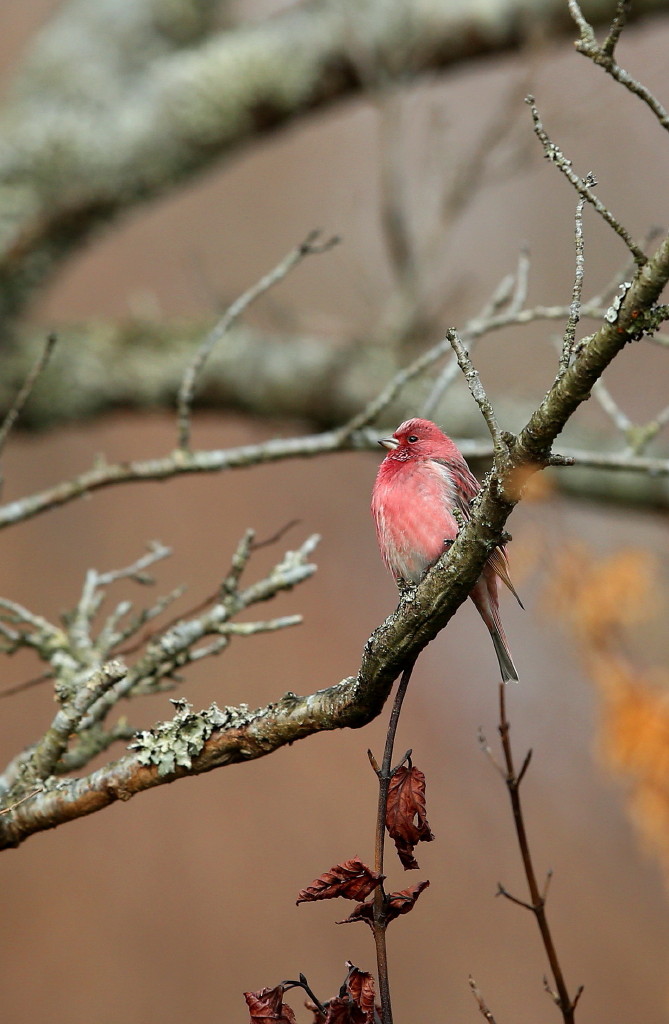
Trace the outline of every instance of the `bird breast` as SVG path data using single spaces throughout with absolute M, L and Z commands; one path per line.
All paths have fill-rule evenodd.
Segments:
M 380 485 L 375 495 L 374 510 L 380 547 L 390 570 L 395 576 L 412 583 L 417 583 L 429 567 L 436 562 L 444 550 L 445 542 L 454 540 L 459 527 L 452 512 L 455 499 L 452 477 L 447 467 L 432 460 L 421 460 L 413 462 L 393 465 L 390 472 L 380 474 Z

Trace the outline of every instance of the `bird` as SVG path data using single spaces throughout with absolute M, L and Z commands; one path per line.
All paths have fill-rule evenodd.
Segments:
M 391 436 L 378 441 L 388 451 L 380 465 L 373 489 L 371 506 L 380 550 L 384 563 L 395 578 L 400 589 L 415 586 L 455 539 L 461 522 L 469 520 L 471 501 L 480 490 L 480 486 L 455 443 L 433 422 L 420 418 L 411 418 L 402 423 Z M 500 617 L 497 581 L 501 580 L 523 606 L 509 576 L 505 546 L 501 544 L 493 550 L 469 595 L 490 632 L 503 681 L 519 680 Z

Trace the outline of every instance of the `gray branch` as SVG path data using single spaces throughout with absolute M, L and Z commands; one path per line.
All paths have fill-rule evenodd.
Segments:
M 496 441 L 495 465 L 454 543 L 416 587 L 402 594 L 398 608 L 372 633 L 364 648 L 357 674 L 304 697 L 288 692 L 277 702 L 258 709 L 211 706 L 197 713 L 185 700 L 176 700 L 174 717 L 136 735 L 128 754 L 83 778 L 65 779 L 57 777 L 127 733 L 125 722 L 105 729 L 107 715 L 119 699 L 147 692 L 161 692 L 183 663 L 220 653 L 230 636 L 283 628 L 297 621 L 294 616 L 241 624 L 230 621 L 238 612 L 306 579 L 315 569 L 308 561 L 316 538 L 287 554 L 263 579 L 242 588 L 242 577 L 255 546 L 250 532 L 242 538 L 218 592 L 195 611 L 142 638 L 137 646 L 118 648 L 167 602 L 157 603 L 123 629 L 129 603 L 121 602 L 97 631 L 93 627 L 101 606 L 103 588 L 127 577 L 145 582 L 145 570 L 164 554 L 158 547 L 127 569 L 88 575 L 76 611 L 59 627 L 15 602 L 0 600 L 0 643 L 9 653 L 24 645 L 38 652 L 56 679 L 55 693 L 60 706 L 45 736 L 13 760 L 3 778 L 6 805 L 0 814 L 0 848 L 17 846 L 32 834 L 85 815 L 150 788 L 226 765 L 259 757 L 318 731 L 366 725 L 381 710 L 395 679 L 439 633 L 471 591 L 492 551 L 504 540 L 506 523 L 519 497 L 517 481 L 548 466 L 565 465 L 571 459 L 552 450 L 556 439 L 619 352 L 630 342 L 653 334 L 669 316 L 669 307 L 658 303 L 669 276 L 669 238 L 665 237 L 649 259 L 632 244 L 636 270 L 590 335 L 575 341 L 576 315 L 587 316 L 579 279 L 574 288 L 566 355 L 546 396 L 517 435 L 500 432 L 466 347 L 478 334 L 537 313 L 519 309 L 525 292 L 524 273 L 492 303 L 486 323 L 471 324 L 454 349 Z M 439 345 L 394 375 L 391 383 L 342 428 L 311 437 L 272 441 L 227 452 L 191 452 L 182 448 L 161 459 L 96 467 L 78 478 L 0 509 L 0 525 L 8 525 L 98 488 L 138 479 L 161 479 L 184 472 L 210 472 L 241 465 L 365 446 L 374 438 L 367 426 L 422 368 L 443 355 Z M 369 8 L 383 7 L 389 22 L 400 21 L 406 35 L 415 7 L 368 1 Z M 544 137 L 557 164 L 584 200 L 591 185 L 571 172 L 569 161 Z M 644 427 L 633 452 L 640 452 L 669 419 L 669 410 L 663 409 Z M 335 22 L 341 8 L 324 3 L 290 10 L 290 18 L 322 11 Z M 620 1 L 619 14 L 602 49 L 612 56 L 628 5 Z M 649 469 L 652 457 L 630 454 L 629 447 L 619 458 L 628 468 Z M 598 211 L 629 244 L 629 235 L 604 207 Z M 121 659 L 140 648 L 142 653 L 130 667 Z M 415 9 L 431 10 L 430 0 L 416 1 Z M 381 50 L 383 62 L 391 62 L 395 54 Z M 657 460 L 661 471 L 669 472 L 669 461 Z M 356 55 L 359 62 L 368 60 L 363 46 Z M 282 34 L 282 18 L 272 22 Z M 543 132 L 535 109 L 535 127 Z
M 397 610 L 377 628 L 366 643 L 357 675 L 303 698 L 289 692 L 278 702 L 250 712 L 248 708 L 211 708 L 197 714 L 180 702 L 173 723 L 163 723 L 139 737 L 138 750 L 84 778 L 52 781 L 47 776 L 40 791 L 34 792 L 35 778 L 25 779 L 34 795 L 20 803 L 11 792 L 11 805 L 0 818 L 1 846 L 16 846 L 34 833 L 96 811 L 120 799 L 125 800 L 149 788 L 226 765 L 266 755 L 284 745 L 320 731 L 364 725 L 379 713 L 396 677 L 444 627 L 468 595 L 492 550 L 501 542 L 508 517 L 518 499 L 515 484 L 519 471 L 537 470 L 551 463 L 553 443 L 572 414 L 589 395 L 594 383 L 626 343 L 638 334 L 640 310 L 651 311 L 669 278 L 669 239 L 665 239 L 643 268 L 639 270 L 621 304 L 615 324 L 607 323 L 584 344 L 569 367 L 557 376 L 549 392 L 516 439 L 507 437 L 508 457 L 482 490 L 471 520 L 460 531 L 454 544 L 414 590 L 402 596 Z
M 521 20 L 511 0 L 468 8 L 429 0 L 357 0 L 355 5 L 335 0 L 314 0 L 293 6 L 266 21 L 220 29 L 215 17 L 219 5 L 210 0 L 181 0 L 165 6 L 140 0 L 70 0 L 47 24 L 29 51 L 0 118 L 3 139 L 0 153 L 0 320 L 6 329 L 61 261 L 103 226 L 130 209 L 179 186 L 252 139 L 380 83 L 387 84 L 484 55 L 516 48 L 539 30 L 552 34 L 572 28 L 563 0 L 527 0 Z M 647 0 L 634 6 L 642 13 L 667 9 L 667 0 Z M 585 17 L 601 17 L 601 6 L 594 1 L 583 5 Z

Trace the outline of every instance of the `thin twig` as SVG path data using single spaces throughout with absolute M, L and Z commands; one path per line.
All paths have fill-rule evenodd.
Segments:
M 386 815 L 389 787 L 393 772 L 391 767 L 394 743 L 402 705 L 415 663 L 415 659 L 405 667 L 398 685 L 389 722 L 381 768 L 376 771 L 379 783 L 375 837 L 375 871 L 382 876 L 384 864 L 384 846 L 386 826 Z M 392 1024 L 392 1013 L 390 995 L 386 941 L 385 893 L 382 886 L 377 886 L 374 895 L 373 930 L 375 942 L 383 1024 Z
M 525 100 L 531 111 L 535 133 L 543 147 L 546 158 L 553 162 L 569 181 L 583 199 L 590 203 L 600 215 L 619 236 L 623 240 L 634 257 L 635 263 L 640 267 L 647 263 L 648 258 L 623 226 L 594 194 L 587 182 L 573 171 L 571 161 L 567 159 L 560 149 L 549 137 L 543 125 L 533 95 L 528 95 Z
M 0 809 L 0 815 L 8 814 L 22 804 L 43 791 L 43 786 L 39 786 L 33 790 L 23 795 L 11 804 Z
M 630 432 L 630 448 L 632 453 L 636 455 L 641 453 L 655 437 L 669 422 L 669 405 L 667 405 L 657 414 L 655 418 L 644 425 L 633 428 Z
M 324 253 L 340 241 L 336 235 L 321 243 L 317 243 L 320 231 L 312 231 L 302 243 L 293 249 L 268 273 L 250 287 L 230 305 L 200 346 L 184 374 L 178 396 L 178 448 L 186 451 L 190 444 L 190 414 L 197 379 L 215 346 L 250 304 L 281 280 L 307 256 Z
M 274 438 L 268 441 L 225 450 L 205 450 L 197 452 L 178 450 L 161 458 L 96 465 L 78 476 L 42 491 L 0 506 L 0 529 L 42 513 L 100 489 L 122 483 L 152 480 L 163 480 L 182 475 L 215 472 L 293 458 L 310 457 L 336 451 L 372 448 L 372 442 L 368 437 L 353 433 L 342 439 L 338 429 L 317 434 L 290 438 Z
M 577 449 L 563 448 L 563 455 L 573 460 L 574 465 L 592 468 L 625 471 L 646 474 L 651 477 L 658 477 L 669 476 L 669 458 L 638 456 L 630 456 L 624 453 L 587 451 Z
M 602 46 L 602 52 L 613 58 L 614 51 L 623 29 L 626 25 L 629 12 L 631 8 L 631 0 L 618 0 L 616 13 L 606 38 Z
M 493 442 L 496 451 L 504 447 L 499 426 L 496 419 L 492 405 L 489 400 L 482 385 L 478 371 L 474 367 L 466 349 L 454 328 L 450 329 L 447 336 L 454 351 L 459 365 L 466 379 L 471 394 L 479 407 L 489 429 Z
M 592 388 L 592 393 L 604 411 L 610 418 L 614 424 L 622 433 L 626 437 L 629 429 L 633 426 L 632 422 L 627 416 L 614 399 L 605 383 L 600 378 Z
M 38 676 L 32 678 L 6 688 L 0 691 L 0 699 L 15 695 L 26 690 L 42 684 L 53 677 L 53 671 L 47 671 Z
M 416 359 L 404 369 L 400 370 L 375 398 L 360 412 L 353 417 L 336 432 L 342 442 L 356 432 L 373 422 L 380 414 L 395 398 L 409 382 L 440 359 L 449 351 L 451 344 L 448 337 L 435 345 Z
M 0 455 L 3 450 L 9 434 L 33 389 L 37 380 L 44 370 L 46 366 L 57 341 L 56 333 L 50 333 L 47 338 L 42 351 L 38 358 L 30 370 L 13 403 L 6 415 L 0 427 Z
M 295 526 L 300 524 L 302 520 L 296 519 L 291 519 L 270 536 L 259 541 L 253 538 L 251 542 L 251 549 L 254 553 L 265 547 L 272 546 L 284 537 L 286 533 L 290 531 Z
M 489 1024 L 496 1024 L 495 1018 L 485 1002 L 476 982 L 470 974 L 468 981 L 470 988 L 482 1015 Z
M 475 141 L 473 148 L 456 166 L 453 178 L 448 184 L 441 202 L 441 218 L 438 223 L 441 236 L 448 231 L 453 223 L 481 193 L 486 174 L 489 170 L 494 155 L 504 141 L 508 139 L 522 109 L 522 101 L 529 84 L 530 72 L 528 67 L 520 76 L 514 77 L 486 125 Z M 499 176 L 499 167 L 495 167 L 494 174 Z
M 574 1011 L 578 997 L 571 999 L 549 926 L 546 911 L 546 888 L 542 894 L 539 887 L 528 840 L 520 796 L 520 784 L 529 764 L 529 754 L 525 759 L 520 773 L 516 773 L 510 738 L 510 727 L 506 711 L 506 687 L 501 683 L 499 693 L 500 718 L 499 731 L 506 769 L 506 785 L 510 797 L 515 828 L 531 901 L 526 902 L 510 894 L 501 884 L 498 888 L 499 894 L 533 913 L 537 922 L 556 988 L 555 1000 L 562 1014 L 564 1024 L 574 1024 Z
M 581 197 L 577 204 L 575 219 L 575 275 L 569 316 L 563 336 L 563 342 L 560 363 L 560 374 L 564 373 L 568 369 L 574 349 L 576 329 L 580 316 L 584 269 L 583 212 L 586 197 Z M 585 183 L 590 187 L 596 185 L 596 180 L 590 172 L 585 179 Z
M 476 318 L 467 325 L 468 328 L 474 323 L 488 320 L 506 306 L 511 310 L 518 301 L 521 307 L 524 300 L 520 297 L 523 293 L 523 285 L 521 281 L 523 269 L 519 260 L 517 276 L 509 274 L 504 277 L 493 293 L 491 297 Z M 421 409 L 421 415 L 427 418 L 432 418 L 434 411 L 457 376 L 458 368 L 457 358 L 453 355 L 438 377 Z M 474 334 L 462 343 L 470 353 L 477 338 Z
M 575 44 L 577 51 L 586 56 L 596 64 L 604 68 L 607 73 L 632 93 L 637 96 L 648 106 L 664 129 L 669 131 L 669 113 L 651 92 L 642 84 L 635 79 L 614 60 L 614 50 L 626 22 L 628 13 L 631 7 L 631 0 L 618 0 L 617 10 L 609 32 L 601 47 L 597 45 L 594 30 L 584 17 L 576 0 L 568 0 L 569 10 L 580 31 L 580 38 Z
M 308 983 L 306 976 L 301 972 L 298 980 L 284 980 L 281 984 L 285 991 L 297 987 L 302 988 L 312 1001 L 320 1014 L 325 1017 L 326 1013 L 326 1009 L 314 993 Z
M 527 298 L 530 264 L 530 253 L 527 245 L 523 245 L 519 253 L 515 279 L 515 287 L 508 306 L 508 312 L 513 314 L 518 312 L 523 308 Z
M 405 191 L 408 175 L 402 157 L 405 150 L 406 133 L 402 121 L 402 108 L 405 97 L 396 90 L 382 90 L 378 93 L 379 167 L 380 204 L 379 217 L 387 255 L 396 286 L 407 286 L 415 268 L 415 255 Z

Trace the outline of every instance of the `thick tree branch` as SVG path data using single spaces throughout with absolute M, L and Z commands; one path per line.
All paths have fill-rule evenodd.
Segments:
M 521 495 L 519 486 L 531 473 L 565 460 L 552 452 L 552 444 L 614 358 L 627 343 L 653 333 L 669 315 L 669 307 L 656 305 L 669 276 L 669 238 L 665 238 L 650 260 L 635 250 L 637 270 L 605 315 L 602 326 L 589 337 L 576 342 L 574 309 L 582 315 L 579 284 L 575 292 L 566 356 L 547 395 L 517 437 L 499 429 L 464 343 L 456 347 L 462 367 L 474 385 L 472 390 L 495 436 L 494 465 L 472 507 L 472 515 L 450 548 L 415 588 L 403 594 L 397 609 L 373 633 L 364 647 L 358 674 L 305 697 L 287 693 L 280 701 L 260 709 L 211 707 L 196 714 L 185 701 L 178 701 L 174 719 L 137 734 L 127 755 L 82 779 L 55 778 L 69 753 L 76 764 L 87 752 L 66 749 L 81 724 L 98 725 L 108 711 L 105 701 L 111 689 L 125 686 L 140 693 L 144 674 L 154 679 L 159 642 L 129 671 L 123 664 L 89 665 L 91 617 L 69 623 L 69 641 L 86 662 L 82 688 L 76 678 L 57 692 L 61 707 L 44 739 L 17 757 L 8 771 L 7 806 L 0 816 L 0 847 L 17 846 L 32 834 L 95 811 L 147 789 L 239 761 L 257 758 L 318 731 L 366 725 L 381 710 L 393 683 L 447 623 L 470 592 L 492 551 L 504 540 L 506 521 Z M 369 432 L 356 430 L 384 407 L 413 371 L 409 368 L 374 402 L 342 429 L 310 438 L 275 441 L 229 452 L 175 452 L 163 459 L 97 468 L 73 481 L 0 509 L 0 525 L 8 525 L 86 492 L 126 480 L 163 478 L 182 472 L 212 471 L 276 459 L 369 444 Z M 2 638 L 8 651 L 22 644 L 50 652 L 55 626 L 6 600 Z M 100 632 L 110 642 L 120 638 L 121 605 Z M 189 643 L 178 625 L 164 633 L 170 658 L 175 639 Z M 299 8 L 298 15 L 321 10 L 336 20 L 336 4 Z M 440 355 L 439 346 L 416 362 L 413 370 Z M 196 640 L 215 632 L 216 623 L 206 620 Z M 569 177 L 585 200 L 589 183 Z M 96 609 L 93 583 L 84 593 L 92 612 Z M 381 67 L 397 56 L 381 47 Z M 255 600 L 264 600 L 263 584 L 250 588 Z M 507 318 L 521 315 L 515 299 L 506 311 Z M 211 615 L 227 614 L 224 596 Z M 230 580 L 236 593 L 235 565 L 221 591 Z M 407 31 L 406 7 L 402 6 L 401 26 Z M 358 49 L 357 60 L 368 60 L 364 46 Z M 367 0 L 369 5 L 390 9 L 379 0 Z M 613 52 L 615 31 L 604 46 Z M 463 331 L 463 343 L 477 336 L 471 326 L 468 339 Z M 661 411 L 657 418 L 658 430 L 667 417 Z M 251 550 L 246 539 L 237 554 Z M 272 23 L 282 32 L 281 18 Z M 415 6 L 431 8 L 429 0 Z M 568 166 L 560 153 L 562 171 Z M 616 231 L 621 226 L 607 218 Z
M 213 33 L 213 2 L 182 0 L 161 17 L 157 5 L 121 0 L 70 0 L 39 36 L 2 115 L 0 269 L 0 323 L 15 318 L 59 263 L 100 227 L 128 209 L 176 187 L 252 139 L 370 87 L 449 66 L 466 59 L 518 47 L 542 26 L 546 36 L 570 30 L 571 22 L 562 0 L 533 0 L 524 4 L 522 19 L 513 0 L 498 0 L 496 4 L 456 7 L 433 0 L 358 0 L 354 19 L 350 7 L 336 0 L 319 0 L 294 6 L 264 22 Z M 667 10 L 667 0 L 645 0 L 638 11 Z M 594 0 L 583 5 L 585 17 L 597 18 L 602 10 Z
M 143 763 L 142 754 L 131 753 L 83 779 L 53 780 L 49 787 L 0 818 L 0 848 L 17 845 L 30 835 L 96 811 L 118 800 L 126 800 L 144 790 L 233 763 L 265 756 L 282 746 L 320 731 L 365 725 L 381 711 L 393 682 L 409 658 L 414 657 L 437 635 L 464 599 L 494 543 L 493 536 L 498 539 L 510 508 L 496 501 L 495 519 L 459 538 L 446 565 L 438 565 L 412 595 L 402 599 L 398 608 L 372 635 L 366 645 L 359 674 L 304 698 L 289 693 L 276 703 L 252 712 L 242 708 L 223 708 L 203 713 L 217 723 L 191 762 L 162 775 L 157 763 Z M 144 750 L 151 750 L 147 739 Z
M 397 354 L 388 346 L 355 342 L 345 345 L 314 334 L 266 332 L 238 323 L 221 337 L 202 371 L 196 407 L 247 412 L 260 418 L 298 418 L 320 427 L 334 426 L 356 415 L 378 392 L 379 380 L 388 380 L 398 371 Z M 59 344 L 52 363 L 35 388 L 17 426 L 41 429 L 62 423 L 85 420 L 120 408 L 142 410 L 173 409 L 185 367 L 211 325 L 199 322 L 162 324 L 134 321 L 123 324 L 90 323 L 58 329 Z M 44 332 L 20 334 L 17 348 L 3 353 L 3 374 L 0 383 L 0 416 L 7 413 L 44 344 Z M 472 320 L 459 332 L 465 343 L 510 326 L 521 326 L 540 321 L 563 321 L 569 314 L 569 306 L 556 305 L 499 311 Z M 401 401 L 392 406 L 393 416 L 407 409 L 420 396 L 404 390 Z M 585 303 L 580 314 L 601 320 L 606 309 Z
M 571 366 L 556 381 L 547 396 L 509 449 L 507 457 L 499 456 L 495 472 L 483 488 L 472 517 L 451 548 L 415 589 L 402 597 L 396 611 L 375 630 L 365 646 L 358 675 L 302 698 L 289 693 L 279 702 L 250 713 L 245 709 L 209 709 L 212 725 L 200 750 L 187 763 L 161 775 L 158 763 L 151 763 L 150 741 L 139 754 L 130 754 L 84 779 L 58 781 L 51 789 L 17 805 L 0 819 L 3 846 L 17 845 L 34 832 L 47 829 L 158 785 L 238 761 L 256 758 L 318 731 L 363 726 L 379 713 L 397 675 L 442 629 L 468 595 L 492 549 L 502 540 L 505 524 L 518 498 L 516 483 L 519 470 L 538 469 L 550 462 L 550 446 L 568 419 L 589 395 L 591 386 L 624 345 L 639 332 L 639 325 L 646 322 L 669 276 L 669 240 L 665 239 L 655 254 L 638 273 L 620 307 L 616 322 L 607 324 L 580 350 Z
M 141 791 L 189 775 L 198 774 L 226 764 L 263 756 L 286 744 L 323 730 L 363 726 L 379 713 L 397 675 L 438 634 L 466 598 L 491 550 L 499 543 L 514 502 L 502 498 L 502 487 L 485 487 L 471 522 L 464 528 L 448 554 L 413 592 L 403 596 L 396 611 L 374 632 L 366 644 L 357 676 L 303 698 L 289 693 L 278 703 L 251 713 L 243 709 L 220 709 L 221 719 L 190 763 L 161 776 L 157 764 L 144 764 L 139 754 L 131 754 L 83 779 L 58 781 L 49 792 L 41 792 L 2 817 L 0 824 L 4 834 L 0 846 L 17 845 L 33 833 L 95 811 L 119 799 L 127 799 Z M 514 473 L 525 457 L 521 453 L 509 462 L 505 476 Z

